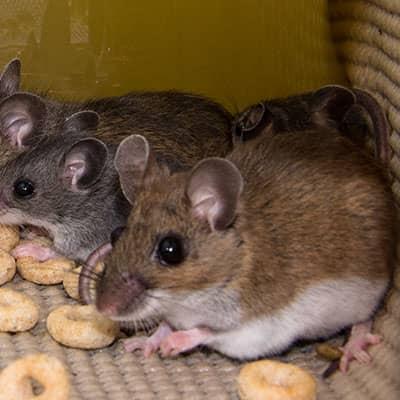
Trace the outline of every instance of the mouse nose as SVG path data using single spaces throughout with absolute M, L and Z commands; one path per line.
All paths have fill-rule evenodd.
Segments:
M 97 291 L 96 302 L 96 306 L 99 312 L 111 318 L 123 315 L 137 300 L 145 290 L 145 286 L 140 278 L 135 275 L 127 273 L 121 273 L 116 280 L 107 280 L 104 284 L 100 284 Z

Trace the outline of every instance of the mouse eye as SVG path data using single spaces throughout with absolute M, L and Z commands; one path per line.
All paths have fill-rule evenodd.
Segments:
M 122 227 L 118 227 L 112 231 L 110 239 L 111 241 L 112 246 L 114 246 L 117 240 L 118 240 L 125 228 L 126 227 L 120 226 Z
M 185 256 L 184 251 L 184 247 L 181 238 L 171 235 L 169 235 L 164 237 L 158 242 L 157 253 L 158 258 L 162 265 L 176 265 L 180 263 L 184 260 Z
M 18 179 L 14 184 L 14 192 L 17 197 L 26 199 L 31 197 L 34 193 L 35 188 L 33 183 L 30 180 L 26 179 Z

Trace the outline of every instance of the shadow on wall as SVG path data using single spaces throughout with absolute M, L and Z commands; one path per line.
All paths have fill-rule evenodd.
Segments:
M 283 0 L 268 2 L 256 0 L 205 0 L 201 2 L 180 0 L 150 0 L 146 2 L 121 0 L 4 0 L 0 7 L 0 60 L 3 64 L 16 55 L 22 59 L 24 80 L 27 87 L 33 87 L 69 98 L 123 94 L 130 90 L 156 90 L 173 88 L 198 92 L 216 98 L 232 109 L 240 108 L 261 98 L 281 96 L 314 88 L 326 83 L 343 82 L 342 70 L 337 63 L 329 32 L 325 0 Z

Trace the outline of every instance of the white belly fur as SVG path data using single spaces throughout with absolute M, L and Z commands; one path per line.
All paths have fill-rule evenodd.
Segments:
M 346 327 L 369 319 L 373 313 L 386 289 L 388 282 L 383 280 L 373 282 L 359 278 L 354 278 L 345 280 L 328 281 L 306 289 L 289 305 L 274 315 L 267 316 L 245 323 L 238 328 L 224 333 L 213 335 L 206 345 L 234 358 L 246 359 L 275 354 L 285 350 L 297 339 L 310 339 L 329 336 Z

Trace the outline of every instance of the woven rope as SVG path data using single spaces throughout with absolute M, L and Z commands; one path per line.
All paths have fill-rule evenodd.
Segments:
M 386 112 L 391 128 L 390 142 L 392 153 L 390 164 L 393 180 L 392 188 L 398 203 L 400 204 L 400 65 L 400 2 L 395 0 L 331 0 L 330 7 L 333 36 L 351 84 L 368 90 L 375 94 Z M 375 360 L 371 366 L 356 366 L 348 376 L 336 375 L 330 386 L 340 399 L 391 400 L 400 399 L 400 271 L 397 265 L 395 273 L 394 285 L 387 299 L 386 307 L 376 319 L 375 330 L 384 336 L 384 343 L 371 351 Z
M 166 400 L 189 399 L 237 399 L 235 380 L 241 365 L 215 353 L 197 351 L 192 354 L 171 359 L 162 359 L 156 355 L 145 360 L 140 354 L 125 353 L 118 342 L 109 348 L 95 351 L 84 351 L 66 348 L 55 343 L 48 334 L 45 327 L 47 313 L 59 305 L 69 302 L 60 286 L 42 287 L 17 278 L 7 286 L 23 291 L 32 296 L 40 307 L 41 313 L 39 324 L 29 332 L 13 335 L 0 333 L 0 369 L 15 359 L 27 354 L 40 351 L 57 356 L 68 368 L 72 383 L 71 400 L 106 400 L 161 399 Z M 396 0 L 330 0 L 333 33 L 351 83 L 375 93 L 385 109 L 392 129 L 390 142 L 393 150 L 393 155 L 390 163 L 394 178 L 400 179 L 400 1 Z M 384 336 L 384 343 L 371 350 L 374 360 L 371 366 L 352 365 L 348 375 L 336 374 L 329 380 L 318 382 L 319 400 L 399 400 L 400 394 L 400 273 L 396 272 L 394 285 L 388 298 L 387 305 L 377 318 L 375 329 Z M 314 344 L 309 344 L 295 349 L 281 358 L 307 368 L 318 377 L 328 364 L 315 356 Z M 400 204 L 400 183 L 394 179 L 393 189 Z

